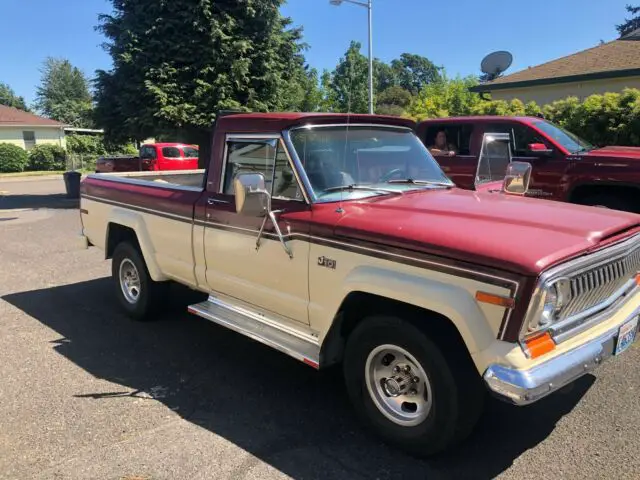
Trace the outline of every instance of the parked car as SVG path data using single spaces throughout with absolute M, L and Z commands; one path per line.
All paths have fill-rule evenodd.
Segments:
M 144 144 L 140 147 L 138 155 L 130 156 L 125 155 L 121 156 L 105 156 L 98 158 L 96 166 L 96 173 L 115 172 L 152 171 L 181 170 L 190 170 L 198 168 L 198 161 L 199 151 L 198 146 L 175 143 L 155 143 L 151 144 Z
M 459 187 L 472 190 L 476 188 L 481 147 L 484 136 L 489 133 L 508 133 L 511 137 L 511 149 L 514 161 L 530 162 L 533 168 L 528 196 L 585 205 L 594 205 L 631 212 L 640 213 L 640 148 L 616 146 L 597 148 L 578 136 L 546 120 L 534 117 L 477 116 L 431 119 L 420 123 L 417 128 L 418 135 L 428 148 L 433 146 L 438 132 L 444 130 L 448 142 L 454 149 L 436 153 L 435 157 L 445 172 Z M 496 179 L 504 172 L 493 172 Z
M 470 434 L 482 411 L 487 392 L 518 406 L 535 402 L 588 373 L 607 360 L 626 351 L 637 337 L 640 306 L 640 215 L 525 197 L 532 168 L 525 162 L 507 164 L 502 191 L 485 195 L 455 187 L 415 134 L 413 121 L 392 117 L 363 115 L 258 113 L 221 116 L 217 121 L 206 169 L 195 172 L 153 172 L 89 175 L 81 184 L 82 245 L 100 247 L 112 262 L 113 291 L 122 310 L 134 319 L 154 319 L 163 308 L 170 282 L 177 282 L 202 293 L 202 301 L 188 306 L 188 311 L 280 351 L 317 370 L 341 363 L 346 386 L 357 416 L 382 438 L 415 455 L 429 455 L 450 448 Z

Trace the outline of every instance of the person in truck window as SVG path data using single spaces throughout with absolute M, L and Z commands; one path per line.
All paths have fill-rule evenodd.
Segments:
M 444 130 L 439 130 L 436 135 L 434 145 L 429 147 L 430 152 L 434 155 L 445 155 L 452 156 L 456 155 L 456 147 L 452 144 L 448 143 L 446 133 Z

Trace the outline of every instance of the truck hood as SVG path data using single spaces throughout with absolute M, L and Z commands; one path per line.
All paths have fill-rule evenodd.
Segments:
M 640 160 L 640 147 L 613 146 L 604 147 L 589 151 L 585 156 L 588 158 L 597 156 L 599 161 L 607 157 L 613 160 L 619 161 L 622 159 L 635 162 Z
M 629 236 L 640 223 L 640 215 L 605 209 L 496 193 L 492 194 L 473 192 L 455 188 L 450 190 L 436 190 L 404 193 L 405 195 L 378 197 L 343 204 L 344 214 L 335 227 L 335 234 L 346 241 L 363 241 L 416 251 L 527 275 L 537 275 L 549 266 L 599 247 L 606 241 L 625 233 Z

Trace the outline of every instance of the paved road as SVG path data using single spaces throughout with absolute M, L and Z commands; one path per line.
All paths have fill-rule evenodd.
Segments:
M 133 323 L 121 315 L 111 297 L 110 266 L 95 249 L 77 251 L 72 243 L 80 226 L 75 202 L 64 199 L 62 181 L 0 182 L 0 188 L 10 193 L 0 201 L 0 479 L 282 479 L 331 479 L 568 478 L 640 478 L 640 368 L 640 347 L 637 343 L 627 354 L 578 382 L 572 390 L 523 409 L 492 401 L 475 435 L 456 452 L 428 461 L 415 460 L 384 446 L 366 434 L 355 423 L 337 371 L 317 372 L 280 354 L 225 329 L 183 313 L 184 293 L 177 290 L 173 309 L 155 323 Z

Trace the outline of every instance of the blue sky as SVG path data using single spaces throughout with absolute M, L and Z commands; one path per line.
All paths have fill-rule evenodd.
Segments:
M 405 52 L 420 54 L 445 67 L 450 76 L 478 73 L 481 57 L 494 50 L 510 50 L 514 56 L 514 62 L 508 73 L 597 45 L 600 40 L 610 41 L 616 38 L 615 25 L 622 22 L 626 15 L 624 6 L 632 0 L 546 0 L 535 2 L 528 0 L 374 0 L 374 55 L 387 62 Z M 110 57 L 99 47 L 104 38 L 94 30 L 98 14 L 110 12 L 110 3 L 106 0 L 0 0 L 0 10 L 5 21 L 0 32 L 0 44 L 3 48 L 0 64 L 0 81 L 6 82 L 29 103 L 33 100 L 40 75 L 39 69 L 45 56 L 65 57 L 92 77 L 96 69 L 110 67 Z M 320 69 L 332 69 L 352 39 L 361 41 L 366 55 L 367 37 L 366 9 L 351 5 L 331 6 L 328 0 L 289 0 L 282 12 L 304 28 L 305 40 L 311 47 L 306 54 L 309 63 Z

